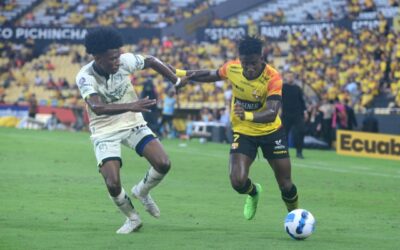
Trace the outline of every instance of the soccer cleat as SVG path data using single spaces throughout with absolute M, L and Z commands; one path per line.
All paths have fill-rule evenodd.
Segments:
M 256 183 L 253 185 L 255 185 L 257 192 L 258 193 L 254 196 L 247 195 L 249 196 L 247 196 L 244 208 L 244 215 L 245 219 L 250 220 L 255 216 L 259 199 L 260 193 L 262 192 L 262 188 L 260 184 Z
M 125 222 L 122 226 L 122 227 L 117 230 L 116 233 L 119 234 L 128 234 L 132 232 L 138 231 L 142 226 L 143 225 L 138 215 L 136 218 L 132 219 L 127 218 Z
M 134 198 L 138 199 L 143 205 L 144 206 L 146 211 L 151 215 L 156 218 L 159 218 L 160 216 L 160 211 L 157 205 L 150 195 L 150 194 L 145 195 L 147 196 L 141 196 L 139 191 L 137 187 L 137 185 L 135 185 L 132 189 L 131 191 Z

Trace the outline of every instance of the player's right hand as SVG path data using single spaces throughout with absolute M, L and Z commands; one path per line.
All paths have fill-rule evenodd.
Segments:
M 195 72 L 191 72 L 193 73 L 189 73 L 187 76 L 181 77 L 181 80 L 179 84 L 177 85 L 175 85 L 176 90 L 182 89 L 184 87 L 188 84 L 191 79 L 195 74 Z
M 152 110 L 148 109 L 153 106 L 157 103 L 156 99 L 149 99 L 149 97 L 145 97 L 145 98 L 137 100 L 136 102 L 131 103 L 131 111 L 134 112 L 149 112 Z
M 240 118 L 242 120 L 244 120 L 244 114 L 245 110 L 243 108 L 239 103 L 235 103 L 234 106 L 234 114 Z

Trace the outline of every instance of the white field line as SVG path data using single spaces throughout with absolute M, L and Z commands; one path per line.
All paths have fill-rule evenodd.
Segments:
M 304 168 L 320 170 L 328 171 L 332 172 L 345 173 L 355 174 L 364 175 L 375 176 L 393 178 L 400 178 L 400 175 L 392 174 L 386 174 L 371 172 L 363 170 L 357 171 L 356 171 L 349 169 L 347 170 L 343 169 L 339 169 L 324 167 L 320 167 L 322 166 L 314 163 L 311 164 L 313 164 L 312 166 L 301 163 L 296 162 L 295 166 L 300 166 L 298 167 Z
M 358 166 L 350 167 L 347 169 L 341 169 L 326 167 L 331 165 L 325 163 L 319 162 L 311 162 L 307 164 L 302 163 L 298 161 L 292 162 L 292 167 L 298 167 L 310 169 L 320 170 L 332 172 L 343 173 L 372 176 L 392 178 L 400 178 L 400 175 L 394 174 L 390 174 L 378 173 L 369 171 L 367 170 L 371 168 Z M 198 151 L 190 150 L 186 148 L 179 149 L 169 149 L 166 151 L 173 151 L 180 154 L 184 153 L 185 154 L 203 156 L 207 159 L 213 158 L 222 158 L 228 161 L 229 155 L 228 149 L 224 154 L 207 153 L 203 153 Z

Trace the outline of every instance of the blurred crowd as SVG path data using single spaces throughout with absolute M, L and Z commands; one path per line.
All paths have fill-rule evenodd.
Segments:
M 209 0 L 205 1 L 195 0 L 182 1 L 166 0 L 155 1 L 147 0 L 84 0 L 80 1 L 76 0 L 65 1 L 59 0 L 50 0 L 41 2 L 37 6 L 32 5 L 37 1 L 30 0 L 25 2 L 23 6 L 20 1 L 14 0 L 7 1 L 1 1 L 0 6 L 2 13 L 0 13 L 0 24 L 7 23 L 10 19 L 18 14 L 30 5 L 34 7 L 13 23 L 20 26 L 30 27 L 35 25 L 57 27 L 73 27 L 77 25 L 87 27 L 91 27 L 95 25 L 112 26 L 120 28 L 128 27 L 133 28 L 143 27 L 144 28 L 162 28 L 191 17 L 227 0 Z M 332 7 L 327 7 L 307 10 L 301 21 L 330 21 L 345 17 L 351 19 L 355 19 L 359 17 L 361 13 L 379 11 L 377 1 L 373 0 L 346 0 L 342 5 L 338 5 L 339 9 Z M 266 9 L 262 16 L 256 20 L 250 18 L 253 16 L 250 11 L 246 24 L 251 25 L 252 21 L 268 23 L 284 23 L 287 19 L 287 11 L 282 8 L 278 8 L 272 12 Z M 239 25 L 238 16 L 234 16 L 225 21 L 217 18 L 213 19 L 213 25 L 218 26 L 235 26 Z M 387 0 L 387 2 L 378 1 L 382 6 L 391 7 L 395 7 L 399 6 L 399 0 Z M 4 15 L 13 12 L 17 13 L 14 15 Z
M 377 11 L 377 3 L 373 0 L 362 0 L 364 1 L 356 0 L 347 0 L 346 7 L 346 16 L 351 19 L 355 19 L 355 18 L 359 17 L 360 13 L 365 12 L 372 12 Z M 399 6 L 399 1 L 397 0 L 388 0 L 386 6 L 391 7 L 395 7 Z
M 197 0 L 182 1 L 164 0 L 157 1 L 145 0 L 127 0 L 123 1 L 113 0 L 104 1 L 100 0 L 67 1 L 53 0 L 49 0 L 40 4 L 31 11 L 25 14 L 23 18 L 18 21 L 16 25 L 28 27 L 40 25 L 40 26 L 63 27 L 73 27 L 77 25 L 87 27 L 91 27 L 99 25 L 108 26 L 112 26 L 120 28 L 128 27 L 133 28 L 162 28 L 183 19 L 188 18 L 201 12 L 218 3 L 223 2 L 223 0 L 216 1 L 214 0 L 203 1 Z
M 310 118 L 315 112 L 327 117 L 320 107 L 340 103 L 352 108 L 357 112 L 366 110 L 373 105 L 373 99 L 383 92 L 393 99 L 389 107 L 400 107 L 400 34 L 387 28 L 387 21 L 380 12 L 379 17 L 380 23 L 378 29 L 367 29 L 352 33 L 347 30 L 339 28 L 312 35 L 301 32 L 297 32 L 289 36 L 287 42 L 289 48 L 283 49 L 277 42 L 267 41 L 263 52 L 265 60 L 281 72 L 293 72 L 299 85 L 312 90 L 314 98 L 309 98 Z M 0 103 L 27 103 L 34 93 L 40 105 L 62 107 L 66 106 L 73 107 L 84 105 L 75 84 L 75 75 L 79 68 L 92 59 L 86 54 L 82 45 L 52 44 L 44 49 L 44 53 L 38 57 L 33 55 L 34 40 L 27 40 L 21 43 L 0 42 Z M 132 1 L 118 1 L 117 8 L 110 8 L 100 18 L 95 0 L 73 1 L 64 1 L 52 0 L 36 7 L 41 11 L 34 11 L 26 14 L 17 24 L 30 26 L 38 24 L 37 13 L 43 13 L 47 16 L 54 16 L 55 23 L 45 23 L 57 26 L 63 13 L 68 13 L 68 23 L 74 25 L 85 20 L 95 20 L 100 24 L 121 27 L 157 27 L 168 25 L 180 19 L 189 17 L 220 1 L 192 1 L 184 8 L 171 8 L 172 1 L 164 0 L 156 4 L 150 0 L 136 0 L 134 9 Z M 172 36 L 159 39 L 143 39 L 137 44 L 125 46 L 123 51 L 152 55 L 177 68 L 186 69 L 216 69 L 226 61 L 236 57 L 236 43 L 229 39 L 221 39 L 217 43 L 195 42 L 188 42 Z M 222 81 L 217 83 L 193 84 L 173 96 L 182 107 L 200 109 L 211 104 L 213 108 L 208 112 L 213 114 L 209 120 L 219 120 L 218 110 L 225 109 L 230 100 L 232 93 L 231 85 L 227 82 Z M 145 70 L 133 75 L 131 81 L 138 93 L 145 91 L 143 83 L 150 83 L 158 100 L 158 106 L 162 109 L 164 101 L 173 86 L 153 71 Z M 366 1 L 348 0 L 347 7 L 349 17 L 355 17 L 362 11 L 374 10 L 375 1 Z M 273 17 L 265 15 L 264 21 L 273 22 L 283 22 L 285 18 L 284 10 L 278 10 Z M 18 8 L 17 1 L 8 1 L 0 7 L 11 10 Z M 214 25 L 235 25 L 235 20 L 231 19 L 227 21 L 215 19 Z M 146 19 L 144 15 L 133 13 L 138 9 L 143 9 L 143 13 L 156 12 L 152 19 Z M 284 64 L 276 64 L 275 58 L 285 58 Z M 335 18 L 335 15 L 325 15 L 323 19 Z M 398 5 L 398 1 L 389 1 L 392 6 Z M 257 26 L 250 18 L 248 25 Z
M 315 35 L 306 38 L 302 33 L 298 32 L 294 34 L 289 38 L 290 50 L 287 60 L 286 68 L 297 74 L 297 78 L 302 82 L 310 86 L 321 96 L 326 95 L 331 100 L 337 97 L 341 100 L 348 99 L 351 105 L 357 108 L 369 107 L 376 96 L 382 92 L 392 92 L 400 79 L 396 76 L 399 69 L 400 52 L 399 43 L 400 38 L 399 33 L 391 31 L 390 33 L 385 27 L 385 19 L 382 19 L 382 25 L 376 30 L 365 29 L 358 33 L 352 33 L 344 29 L 337 28 L 329 32 L 322 32 L 322 38 Z
M 365 29 L 358 33 L 352 33 L 347 30 L 338 28 L 322 32 L 322 38 L 316 35 L 306 36 L 300 32 L 291 35 L 288 42 L 290 46 L 288 52 L 285 63 L 278 69 L 282 72 L 292 71 L 301 86 L 306 85 L 311 87 L 320 99 L 326 97 L 330 100 L 337 98 L 342 101 L 348 100 L 350 105 L 358 111 L 370 106 L 373 100 L 379 93 L 386 92 L 390 93 L 397 98 L 394 105 L 399 106 L 400 102 L 398 97 L 400 80 L 399 76 L 400 49 L 399 45 L 400 35 L 395 32 L 386 30 L 383 22 L 382 26 L 376 30 Z M 27 98 L 32 90 L 32 86 L 55 91 L 53 98 L 59 98 L 59 105 L 63 105 L 66 98 L 77 98 L 72 90 L 76 90 L 73 74 L 61 75 L 59 71 L 74 66 L 77 70 L 91 59 L 85 54 L 82 46 L 73 46 L 54 44 L 47 48 L 44 56 L 32 59 L 32 53 L 33 41 L 27 41 L 22 44 L 0 43 L 0 52 L 3 58 L 0 62 L 1 76 L 0 94 L 4 96 L 6 89 L 10 88 L 13 84 L 24 87 L 19 97 L 19 102 Z M 125 46 L 123 50 L 144 54 L 152 55 L 177 68 L 186 69 L 197 69 L 206 68 L 217 69 L 225 61 L 236 57 L 236 46 L 234 42 L 228 39 L 222 39 L 217 43 L 213 44 L 205 43 L 189 43 L 181 39 L 172 37 L 165 37 L 161 39 L 143 39 L 138 44 Z M 216 83 L 196 84 L 191 85 L 178 95 L 179 101 L 184 104 L 196 102 L 202 103 L 211 102 L 225 104 L 230 97 L 231 89 L 229 83 L 221 81 Z M 140 93 L 143 88 L 142 83 L 151 78 L 159 97 L 162 98 L 171 86 L 159 76 L 148 69 L 132 76 L 132 83 Z M 274 64 L 274 58 L 284 55 L 277 43 L 267 42 L 263 55 L 270 64 Z M 56 65 L 57 58 L 67 58 L 67 65 Z M 53 101 L 43 101 L 40 103 L 53 103 Z

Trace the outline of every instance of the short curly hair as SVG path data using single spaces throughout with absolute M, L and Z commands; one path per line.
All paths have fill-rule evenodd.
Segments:
M 115 29 L 108 27 L 100 27 L 88 31 L 85 37 L 85 42 L 86 52 L 93 55 L 100 54 L 105 52 L 110 49 L 115 49 L 119 48 L 123 46 L 123 40 L 121 34 Z
M 239 41 L 238 51 L 239 49 L 239 54 L 242 55 L 260 54 L 262 53 L 263 41 L 260 39 L 256 37 L 250 36 L 246 36 Z

